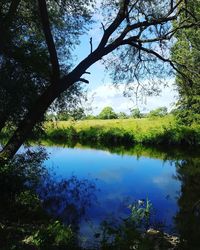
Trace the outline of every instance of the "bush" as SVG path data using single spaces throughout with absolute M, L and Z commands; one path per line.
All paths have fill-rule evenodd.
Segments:
M 153 117 L 163 117 L 167 115 L 167 108 L 165 107 L 162 107 L 158 108 L 149 112 L 148 117 L 152 118 Z
M 114 111 L 112 107 L 106 107 L 100 112 L 99 116 L 98 114 L 99 119 L 116 119 L 117 117 L 117 115 Z

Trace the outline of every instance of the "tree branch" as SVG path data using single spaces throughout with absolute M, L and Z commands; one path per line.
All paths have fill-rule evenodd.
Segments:
M 49 18 L 47 9 L 46 0 L 38 0 L 39 9 L 40 13 L 43 30 L 50 57 L 50 59 L 52 67 L 52 78 L 54 83 L 59 79 L 60 75 L 60 70 L 58 58 L 56 50 L 55 45 L 51 31 L 50 26 Z
M 81 81 L 85 83 L 89 84 L 89 81 L 83 78 L 79 78 L 79 81 Z
M 92 37 L 90 39 L 90 53 L 94 52 L 93 51 L 93 48 Z
M 189 79 L 188 78 L 186 74 L 185 74 L 181 71 L 175 66 L 174 62 L 167 58 L 165 58 L 155 51 L 144 47 L 136 43 L 132 42 L 127 42 L 129 43 L 125 43 L 123 44 L 128 44 L 136 48 L 140 51 L 143 51 L 149 54 L 152 54 L 153 55 L 162 61 L 165 62 L 169 63 L 172 68 L 178 73 L 184 77 L 186 79 L 191 80 Z
M 116 17 L 114 20 L 106 30 L 104 27 L 104 33 L 102 38 L 99 44 L 98 49 L 102 49 L 107 44 L 108 40 L 113 33 L 119 26 L 125 18 L 126 16 L 126 10 L 128 5 L 130 1 L 131 0 L 124 0 L 120 7 L 120 8 Z
M 3 25 L 5 29 L 6 29 L 8 25 L 9 25 L 13 18 L 15 13 L 16 12 L 21 0 L 13 0 L 10 5 L 8 12 L 3 21 Z

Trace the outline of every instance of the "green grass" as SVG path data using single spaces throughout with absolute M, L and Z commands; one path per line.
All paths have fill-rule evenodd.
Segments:
M 86 143 L 93 143 L 107 145 L 131 145 L 140 143 L 146 145 L 152 144 L 155 145 L 200 145 L 200 126 L 194 125 L 190 127 L 182 126 L 177 124 L 174 117 L 170 115 L 160 118 L 125 119 L 107 120 L 96 120 L 72 121 L 49 122 L 45 124 L 46 130 L 46 139 L 54 141 L 70 142 L 71 143 L 75 142 Z
M 52 126 L 64 129 L 69 127 L 72 126 L 78 131 L 84 130 L 93 127 L 100 127 L 103 129 L 107 129 L 114 128 L 123 129 L 129 132 L 138 131 L 139 129 L 139 132 L 144 133 L 152 129 L 162 129 L 162 126 L 167 125 L 173 125 L 175 124 L 175 120 L 173 116 L 165 116 L 167 117 L 159 118 L 151 118 L 131 119 L 121 119 L 101 120 L 87 120 L 72 122 L 74 121 L 60 121 L 52 123 L 52 122 L 47 123 L 46 127 L 48 128 L 52 128 Z

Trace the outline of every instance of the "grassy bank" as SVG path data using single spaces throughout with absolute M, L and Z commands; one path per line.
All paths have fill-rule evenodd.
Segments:
M 73 142 L 88 143 L 87 142 L 106 145 L 108 144 L 113 145 L 132 145 L 136 144 L 151 145 L 200 145 L 200 126 L 194 125 L 190 127 L 182 126 L 177 124 L 173 116 L 168 116 L 161 118 L 154 118 L 132 119 L 101 120 L 89 120 L 73 122 L 69 121 L 50 122 L 46 123 L 46 139 L 53 141 Z

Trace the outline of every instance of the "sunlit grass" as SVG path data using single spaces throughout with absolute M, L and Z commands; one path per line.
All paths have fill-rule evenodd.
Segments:
M 105 129 L 116 128 L 123 129 L 130 132 L 136 131 L 141 132 L 146 132 L 153 129 L 163 129 L 163 126 L 168 126 L 173 125 L 175 124 L 175 120 L 173 116 L 167 116 L 165 117 L 152 118 L 130 119 L 122 119 L 100 120 L 94 120 L 72 121 L 66 121 L 48 122 L 46 125 L 47 129 L 57 128 L 64 129 L 69 127 L 72 126 L 78 131 L 87 129 L 93 127 L 102 127 L 100 128 Z
M 59 141 L 72 143 L 79 142 L 84 144 L 91 143 L 93 144 L 98 143 L 105 145 L 133 145 L 139 143 L 146 145 L 194 145 L 200 145 L 200 126 L 194 124 L 190 127 L 178 124 L 172 114 L 164 117 L 157 117 L 137 119 L 94 120 L 72 121 L 66 121 L 48 122 L 45 124 L 46 128 L 46 139 L 59 142 Z

